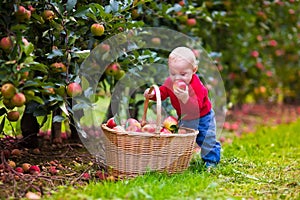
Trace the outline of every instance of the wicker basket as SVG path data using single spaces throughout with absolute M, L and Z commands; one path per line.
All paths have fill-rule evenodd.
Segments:
M 119 131 L 108 128 L 105 123 L 102 125 L 102 129 L 106 137 L 104 142 L 106 158 L 106 164 L 109 168 L 112 175 L 118 177 L 134 177 L 149 171 L 156 171 L 172 173 L 176 173 L 184 171 L 188 166 L 192 156 L 196 136 L 198 131 L 192 129 L 184 128 L 187 132 L 184 134 L 160 134 L 161 124 L 161 101 L 159 88 L 155 85 L 150 88 L 150 92 L 154 89 L 156 94 L 157 102 L 157 117 L 156 121 L 157 125 L 156 133 L 134 132 Z M 147 112 L 149 99 L 146 99 L 144 107 L 144 113 L 142 123 L 144 125 L 146 121 L 146 114 Z

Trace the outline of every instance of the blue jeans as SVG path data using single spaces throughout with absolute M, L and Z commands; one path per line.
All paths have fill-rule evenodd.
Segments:
M 212 108 L 211 111 L 206 115 L 198 119 L 194 120 L 181 120 L 180 122 L 180 126 L 181 126 L 194 129 L 199 131 L 198 136 L 197 134 L 196 142 L 201 148 L 201 158 L 202 158 L 204 162 L 219 163 L 220 159 L 221 145 L 216 139 L 216 127 L 215 114 Z

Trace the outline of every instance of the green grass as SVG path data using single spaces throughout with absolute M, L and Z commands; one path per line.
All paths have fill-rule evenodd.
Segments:
M 300 199 L 300 166 L 299 161 L 300 155 L 299 140 L 300 120 L 295 123 L 290 125 L 281 125 L 275 128 L 265 127 L 261 128 L 254 134 L 245 135 L 244 137 L 235 139 L 234 142 L 223 147 L 222 160 L 218 167 L 209 173 L 199 164 L 198 160 L 194 160 L 189 170 L 181 174 L 170 175 L 155 173 L 150 173 L 133 179 L 114 182 L 106 182 L 92 181 L 86 186 L 77 188 L 66 186 L 59 189 L 50 199 L 156 199 L 235 199 Z

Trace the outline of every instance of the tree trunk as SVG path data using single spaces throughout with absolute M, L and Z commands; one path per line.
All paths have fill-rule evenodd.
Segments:
M 23 146 L 27 148 L 35 148 L 39 146 L 38 137 L 37 135 L 39 131 L 39 124 L 36 118 L 33 114 L 28 112 L 27 106 L 26 105 L 25 110 L 21 119 L 21 131 L 23 136 L 23 140 L 21 144 Z
M 62 143 L 61 132 L 61 122 L 54 122 L 54 118 L 55 116 L 59 116 L 63 113 L 62 112 L 60 108 L 55 108 L 57 109 L 53 110 L 52 115 L 52 123 L 51 134 L 51 138 L 53 143 Z

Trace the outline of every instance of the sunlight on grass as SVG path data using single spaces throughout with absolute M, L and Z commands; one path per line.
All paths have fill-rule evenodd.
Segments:
M 300 129 L 300 119 L 297 122 L 290 125 L 282 125 L 270 128 L 266 127 L 261 128 L 254 134 L 249 134 L 245 135 L 241 138 L 236 138 L 232 144 L 228 144 L 224 146 L 222 160 L 218 167 L 209 173 L 200 165 L 193 164 L 190 169 L 181 174 L 170 175 L 155 173 L 150 173 L 133 179 L 114 182 L 109 182 L 91 181 L 87 186 L 76 189 L 69 187 L 63 188 L 50 199 L 147 199 L 299 199 L 300 183 L 299 175 L 300 173 L 300 166 L 299 162 L 300 152 L 299 144 L 300 140 L 298 133 Z

